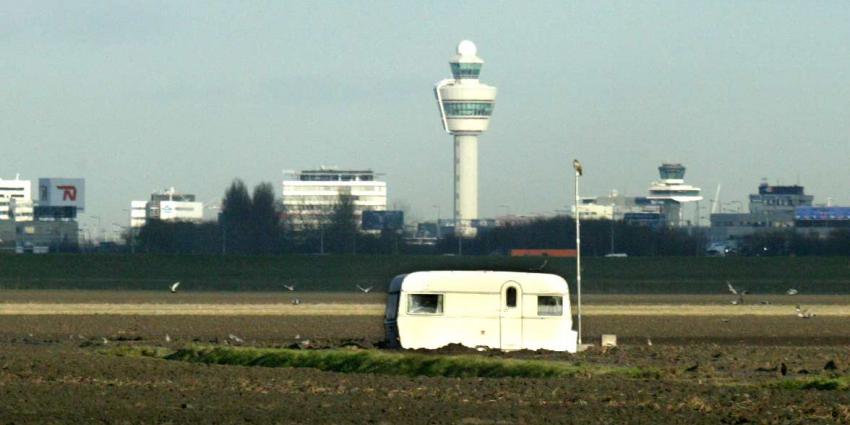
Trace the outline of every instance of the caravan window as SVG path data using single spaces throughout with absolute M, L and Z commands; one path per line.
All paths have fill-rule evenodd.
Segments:
M 563 296 L 537 296 L 538 304 L 538 316 L 561 316 L 563 313 Z
M 506 306 L 509 307 L 516 307 L 517 305 L 517 291 L 515 287 L 509 287 L 506 292 Z
M 408 313 L 415 314 L 443 314 L 443 294 L 409 294 L 408 299 Z

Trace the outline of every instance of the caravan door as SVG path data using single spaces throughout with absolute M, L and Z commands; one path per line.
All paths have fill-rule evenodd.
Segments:
M 500 349 L 517 350 L 522 348 L 522 289 L 518 282 L 512 281 L 507 281 L 502 286 L 501 292 L 500 319 Z

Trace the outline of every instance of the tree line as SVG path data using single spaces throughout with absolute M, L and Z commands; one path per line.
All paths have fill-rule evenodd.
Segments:
M 132 241 L 136 252 L 172 254 L 224 254 L 247 255 L 310 254 L 421 254 L 508 255 L 512 249 L 575 249 L 575 222 L 568 216 L 544 218 L 487 229 L 481 229 L 475 238 L 459 240 L 453 236 L 444 237 L 434 246 L 407 245 L 398 232 L 364 233 L 359 231 L 352 200 L 342 195 L 330 214 L 322 216 L 319 222 L 309 226 L 293 226 L 292 217 L 275 196 L 273 184 L 261 183 L 250 192 L 244 183 L 237 179 L 225 190 L 218 221 L 198 223 L 149 220 Z M 708 240 L 704 229 L 648 226 L 608 220 L 582 221 L 582 255 L 601 256 L 610 253 L 624 253 L 630 256 L 704 256 Z M 791 230 L 759 233 L 740 240 L 736 254 L 741 255 L 850 255 L 850 230 L 833 231 L 827 238 L 799 234 Z

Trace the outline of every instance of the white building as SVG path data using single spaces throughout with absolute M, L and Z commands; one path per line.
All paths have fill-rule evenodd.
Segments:
M 32 221 L 33 214 L 32 193 L 31 181 L 27 180 L 21 180 L 18 175 L 12 180 L 6 180 L 0 179 L 0 220 Z
M 365 210 L 384 211 L 387 206 L 387 191 L 386 182 L 377 180 L 376 175 L 372 170 L 340 170 L 333 167 L 321 167 L 316 170 L 304 170 L 290 174 L 282 183 L 282 202 L 287 222 L 296 229 L 315 228 L 327 223 L 339 203 L 346 199 L 352 201 L 356 223 L 360 225 L 362 214 Z
M 682 209 L 682 206 L 687 203 L 695 203 L 696 208 L 693 224 L 698 224 L 699 220 L 698 202 L 703 199 L 700 188 L 691 185 L 685 184 L 684 179 L 686 168 L 680 164 L 665 163 L 658 167 L 660 179 L 651 183 L 647 199 L 661 203 L 664 207 L 664 213 L 668 223 L 679 225 L 686 223 Z
M 478 136 L 487 130 L 494 106 L 498 89 L 481 83 L 478 78 L 484 61 L 477 56 L 477 48 L 471 41 L 465 40 L 458 43 L 457 52 L 449 61 L 453 78 L 441 80 L 434 88 L 444 129 L 454 136 L 454 208 L 455 234 L 465 237 L 474 237 L 477 231 L 470 223 L 478 218 Z
M 130 216 L 131 229 L 141 227 L 149 220 L 182 221 L 199 222 L 203 220 L 203 202 L 195 202 L 195 195 L 191 194 L 185 194 L 177 193 L 173 187 L 161 192 L 152 193 L 149 201 L 131 201 Z

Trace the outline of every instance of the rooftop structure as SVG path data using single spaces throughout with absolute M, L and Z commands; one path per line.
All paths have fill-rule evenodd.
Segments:
M 464 237 L 473 237 L 476 233 L 475 228 L 468 223 L 478 218 L 478 136 L 488 129 L 490 117 L 493 111 L 497 92 L 497 88 L 480 83 L 479 76 L 484 61 L 477 54 L 477 48 L 473 42 L 465 40 L 458 44 L 456 53 L 449 62 L 453 78 L 439 81 L 434 88 L 444 130 L 454 136 L 454 193 L 454 221 L 460 224 L 455 227 L 455 233 Z
M 660 179 L 652 182 L 649 189 L 647 199 L 660 203 L 667 222 L 674 225 L 680 225 L 684 223 L 682 204 L 701 201 L 703 199 L 700 188 L 691 185 L 685 184 L 684 179 L 686 169 L 682 164 L 676 163 L 665 163 L 658 167 Z M 697 223 L 698 219 L 693 221 Z M 698 217 L 698 210 L 696 214 Z

